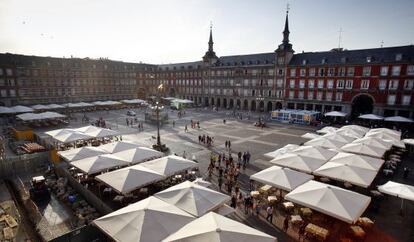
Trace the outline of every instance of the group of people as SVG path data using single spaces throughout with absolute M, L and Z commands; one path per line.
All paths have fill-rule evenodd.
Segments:
M 212 145 L 214 141 L 214 137 L 211 137 L 207 135 L 207 137 L 204 133 L 201 137 L 201 135 L 198 136 L 199 143 L 207 144 L 207 146 L 211 146 Z
M 138 124 L 137 125 L 139 131 L 143 131 L 144 129 L 143 122 L 138 122 L 138 119 L 136 118 L 130 118 L 132 119 L 126 118 L 126 124 L 127 126 L 131 126 L 131 128 L 134 124 Z
M 180 118 L 182 118 L 185 114 L 185 110 L 181 110 L 183 111 L 178 111 L 177 113 L 177 117 Z
M 243 152 L 238 152 L 238 163 L 241 163 L 243 167 L 243 169 L 245 169 L 247 165 L 248 164 L 249 164 L 251 156 L 251 155 L 248 150 L 247 152 L 241 153 Z
M 199 121 L 195 121 L 191 119 L 191 128 L 195 129 L 197 127 L 199 130 L 200 128 L 200 122 Z

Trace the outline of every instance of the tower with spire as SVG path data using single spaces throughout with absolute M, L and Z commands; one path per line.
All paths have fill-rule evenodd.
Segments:
M 276 51 L 276 52 L 281 51 L 289 51 L 293 52 L 292 45 L 289 41 L 289 33 L 290 35 L 289 26 L 289 22 L 288 18 L 289 10 L 289 3 L 287 6 L 286 15 L 285 24 L 283 32 L 283 39 L 282 44 L 279 45 L 277 50 Z
M 218 58 L 216 55 L 216 54 L 213 49 L 213 44 L 214 44 L 213 40 L 212 31 L 212 24 L 210 24 L 210 33 L 208 45 L 208 50 L 203 57 L 203 62 L 207 64 L 215 64 L 213 63 L 217 62 Z

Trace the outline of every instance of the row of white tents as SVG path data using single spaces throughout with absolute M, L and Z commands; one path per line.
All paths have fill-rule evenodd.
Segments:
M 91 139 L 109 137 L 114 136 L 118 134 L 118 132 L 108 129 L 98 127 L 94 126 L 85 126 L 83 127 L 70 129 L 70 128 L 61 129 L 45 132 L 45 134 L 49 136 L 54 140 L 61 143 L 69 143 L 74 142 L 80 140 L 87 140 Z
M 217 213 L 223 208 L 228 207 L 225 203 L 230 200 L 229 196 L 194 183 L 194 182 L 187 181 L 171 187 L 152 196 L 111 213 L 95 220 L 93 224 L 113 239 L 120 242 L 127 241 L 141 241 L 150 242 L 155 241 L 234 241 L 256 241 L 258 242 L 277 241 L 277 239 L 264 233 L 240 223 L 225 217 Z
M 66 118 L 66 116 L 55 112 L 53 112 L 47 111 L 49 112 L 35 113 L 25 113 L 17 115 L 15 117 L 23 121 L 37 121 L 42 120 L 57 119 L 61 119 Z
M 114 106 L 124 104 L 140 104 L 145 105 L 147 101 L 140 99 L 127 99 L 129 100 L 114 101 L 110 100 L 106 101 L 97 101 L 89 103 L 85 102 L 72 103 L 58 104 L 50 104 L 46 105 L 40 104 L 34 105 L 29 107 L 20 105 L 10 107 L 0 106 L 0 114 L 8 114 L 23 113 L 27 113 L 42 110 L 50 110 L 68 108 L 85 108 L 97 106 Z
M 412 119 L 400 116 L 383 117 L 379 115 L 371 114 L 365 114 L 361 115 L 357 118 L 368 120 L 372 120 L 379 121 L 381 120 L 391 122 L 406 123 L 410 123 L 414 122 Z M 332 111 L 324 114 L 324 116 L 329 117 L 345 117 L 349 114 L 342 112 L 336 111 Z

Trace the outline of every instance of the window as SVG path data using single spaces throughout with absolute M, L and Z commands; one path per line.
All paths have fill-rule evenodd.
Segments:
M 292 99 L 294 98 L 294 91 L 289 91 L 289 98 Z
M 345 67 L 340 67 L 338 70 L 338 76 L 345 76 Z
M 295 80 L 290 80 L 290 88 L 294 88 L 295 86 Z
M 342 92 L 338 92 L 337 91 L 335 100 L 338 101 L 342 101 L 342 97 L 343 93 Z
M 313 100 L 314 96 L 314 92 L 313 91 L 309 91 L 311 92 L 308 92 L 308 98 L 309 100 Z
M 279 88 L 283 87 L 283 79 L 277 79 L 277 87 Z
M 371 67 L 363 67 L 363 76 L 370 76 L 371 72 Z
M 295 77 L 296 75 L 296 69 L 290 69 L 290 75 L 291 77 Z
M 380 71 L 380 75 L 383 76 L 387 76 L 388 74 L 388 66 L 382 66 Z
M 411 101 L 411 95 L 403 95 L 402 98 L 402 105 L 410 105 Z
M 345 85 L 346 89 L 352 89 L 353 84 L 353 80 L 346 80 L 346 84 Z
M 367 58 L 366 56 L 366 62 L 369 63 L 372 61 L 372 57 L 368 56 Z
M 343 89 L 344 87 L 344 80 L 337 80 L 337 89 Z
M 0 91 L 0 96 L 3 97 L 7 97 L 7 90 L 3 89 Z
M 359 88 L 364 89 L 368 89 L 369 87 L 369 82 L 371 81 L 367 80 L 362 80 L 361 83 L 361 87 Z
M 323 92 L 317 92 L 317 100 L 322 100 L 323 96 Z
M 379 83 L 379 89 L 381 90 L 385 90 L 385 89 L 387 85 L 387 80 L 380 80 Z
M 396 96 L 397 95 L 388 95 L 387 100 L 387 104 L 390 105 L 394 105 L 395 104 Z
M 0 76 L 3 75 L 3 69 L 0 68 Z
M 279 65 L 283 65 L 284 63 L 284 58 L 283 57 L 279 57 L 278 59 L 278 63 Z
M 414 65 L 408 65 L 407 68 L 406 74 L 409 75 L 414 75 Z M 1 76 L 1 71 L 0 74 Z
M 6 75 L 8 76 L 12 76 L 13 74 L 13 73 L 12 69 L 8 68 L 6 70 Z
M 16 95 L 16 90 L 12 89 L 9 90 L 10 97 L 15 97 Z
M 354 76 L 355 69 L 353 68 L 355 67 L 348 67 L 347 72 L 347 76 Z
M 326 99 L 327 101 L 331 101 L 332 99 L 333 93 L 331 92 L 327 92 L 326 95 Z
M 308 80 L 308 88 L 309 88 L 313 89 L 314 87 L 314 81 L 315 80 L 312 79 Z
M 404 84 L 404 88 L 405 90 L 409 90 L 413 89 L 414 84 L 414 80 L 405 80 Z
M 324 80 L 318 80 L 318 88 L 324 88 Z
M 318 72 L 319 70 L 318 74 L 319 72 L 319 76 L 324 76 L 325 72 L 324 74 L 324 69 L 323 68 L 319 68 Z
M 278 69 L 278 74 L 279 76 L 283 76 L 283 69 Z
M 397 80 L 390 80 L 388 89 L 391 90 L 395 90 L 399 87 L 398 86 L 399 81 Z
M 316 70 L 315 68 L 310 68 L 309 71 L 309 76 L 315 76 Z
M 401 61 L 402 59 L 402 54 L 398 53 L 400 54 L 396 54 L 396 56 L 395 60 L 397 61 Z
M 299 91 L 298 96 L 299 99 L 303 99 L 304 97 L 304 91 Z
M 392 74 L 393 76 L 397 76 L 400 75 L 401 67 L 402 66 L 393 66 L 392 69 Z
M 334 88 L 333 87 L 333 85 L 334 81 L 332 80 L 328 80 L 327 84 L 327 88 L 330 89 Z
M 305 86 L 305 79 L 304 81 L 303 79 L 299 81 L 299 88 L 304 88 Z
M 306 70 L 307 69 L 303 68 L 301 69 L 300 70 L 300 76 L 302 77 L 306 75 Z
M 303 60 L 302 61 L 302 65 L 306 65 L 307 64 L 307 60 L 305 59 Z
M 335 72 L 335 68 L 329 68 L 328 71 L 328 76 L 334 76 Z

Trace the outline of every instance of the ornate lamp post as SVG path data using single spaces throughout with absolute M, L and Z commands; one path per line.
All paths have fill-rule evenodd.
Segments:
M 152 110 L 156 112 L 157 128 L 157 143 L 152 147 L 156 150 L 163 152 L 167 151 L 168 149 L 164 143 L 164 146 L 161 142 L 160 133 L 160 114 L 159 116 L 160 110 L 161 110 L 165 107 L 159 103 L 160 96 L 160 92 L 161 92 L 163 88 L 163 84 L 162 84 L 156 89 L 158 89 L 158 93 L 157 97 L 158 101 L 156 101 L 155 105 L 151 107 Z

